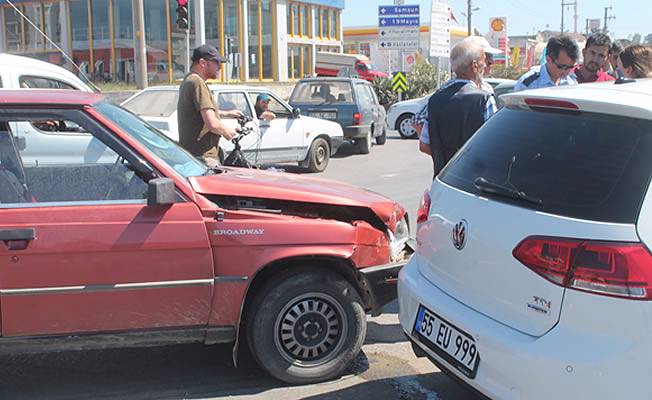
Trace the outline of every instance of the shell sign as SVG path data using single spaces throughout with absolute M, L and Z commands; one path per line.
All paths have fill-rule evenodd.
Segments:
M 501 17 L 496 17 L 498 18 L 493 18 L 490 22 L 490 26 L 493 31 L 496 32 L 501 32 L 505 30 L 505 27 L 506 23 L 505 19 Z
M 507 30 L 506 17 L 492 17 L 490 20 L 490 29 L 487 38 L 491 46 L 505 51 L 505 53 L 509 53 Z M 494 59 L 497 64 L 502 64 L 506 62 L 508 54 L 502 54 L 494 56 Z

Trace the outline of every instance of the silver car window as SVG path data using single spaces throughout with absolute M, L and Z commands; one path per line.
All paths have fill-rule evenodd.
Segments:
M 141 92 L 121 105 L 125 108 L 135 114 L 140 116 L 155 117 L 168 117 L 177 110 L 178 96 L 178 90 L 147 90 Z

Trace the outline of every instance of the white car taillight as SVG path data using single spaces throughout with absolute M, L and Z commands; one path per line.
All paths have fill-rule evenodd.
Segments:
M 560 238 L 535 236 L 526 238 L 513 250 L 513 256 L 527 267 L 551 282 L 564 287 L 597 294 L 640 300 L 652 300 L 652 256 L 643 244 L 635 242 L 605 242 Z

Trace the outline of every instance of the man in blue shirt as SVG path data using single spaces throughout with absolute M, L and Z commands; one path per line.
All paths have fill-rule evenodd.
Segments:
M 539 70 L 532 69 L 520 77 L 513 91 L 515 92 L 523 90 L 550 87 L 564 85 L 577 85 L 576 77 L 572 73 L 577 63 L 579 52 L 579 48 L 573 39 L 565 35 L 553 37 L 548 41 L 546 48 L 546 62 L 541 66 Z

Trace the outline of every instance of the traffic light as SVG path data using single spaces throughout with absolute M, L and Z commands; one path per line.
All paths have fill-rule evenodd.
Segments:
M 177 6 L 176 11 L 177 15 L 177 19 L 176 21 L 178 29 L 183 30 L 187 30 L 189 26 L 188 13 L 188 0 L 177 0 Z

